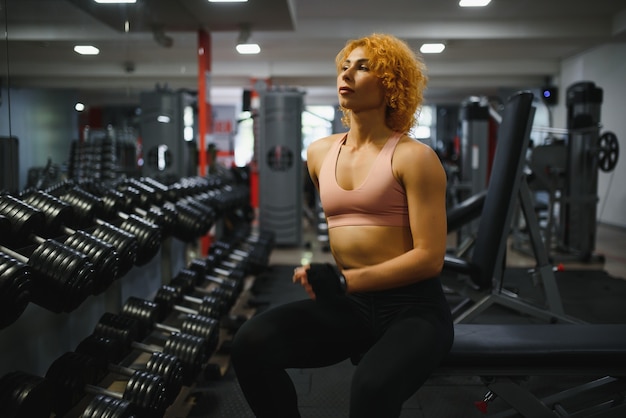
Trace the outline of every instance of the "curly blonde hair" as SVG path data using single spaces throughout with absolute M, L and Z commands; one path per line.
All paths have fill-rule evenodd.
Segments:
M 416 113 L 423 103 L 423 96 L 427 83 L 426 67 L 421 58 L 411 50 L 407 43 L 392 35 L 375 33 L 368 36 L 353 40 L 349 40 L 344 47 L 337 55 L 335 61 L 338 73 L 341 72 L 343 64 L 351 52 L 358 47 L 362 47 L 370 54 L 369 67 L 372 72 L 382 80 L 382 84 L 385 90 L 385 99 L 387 104 L 386 115 L 386 125 L 395 131 L 406 133 L 416 124 Z M 346 127 L 350 127 L 350 109 L 339 107 L 343 113 L 342 122 Z

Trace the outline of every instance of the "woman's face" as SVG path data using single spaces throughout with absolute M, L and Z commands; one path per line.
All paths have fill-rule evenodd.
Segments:
M 370 60 L 369 55 L 366 50 L 361 47 L 358 47 L 351 51 L 339 69 L 337 80 L 338 96 L 340 105 L 345 108 L 353 111 L 366 110 L 374 108 L 385 108 L 384 91 L 382 84 L 381 79 L 370 70 Z

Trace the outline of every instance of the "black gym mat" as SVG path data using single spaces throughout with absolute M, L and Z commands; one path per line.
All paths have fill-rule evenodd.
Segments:
M 612 277 L 600 270 L 570 270 L 555 273 L 566 314 L 593 323 L 626 323 L 626 280 Z M 474 406 L 474 402 L 481 400 L 486 391 L 479 379 L 474 377 L 436 377 L 430 379 L 414 396 L 405 403 L 401 418 L 433 417 L 438 418 L 462 417 L 467 418 L 484 416 Z M 348 414 L 348 394 L 350 381 L 354 368 L 348 360 L 332 367 L 290 371 L 298 392 L 300 408 L 303 418 L 346 418 Z M 194 391 L 196 401 L 189 418 L 255 418 L 248 409 L 231 368 L 225 376 L 216 381 L 199 381 Z M 266 271 L 258 276 L 253 287 L 254 300 L 261 303 L 259 310 L 307 296 L 301 287 L 290 283 L 294 265 L 271 265 Z M 504 281 L 505 287 L 515 290 L 520 296 L 541 302 L 541 289 L 532 281 L 527 269 L 509 268 L 506 273 Z M 538 321 L 495 305 L 486 311 L 474 322 L 497 323 L 530 323 Z M 545 379 L 531 380 L 527 383 L 535 393 L 550 392 L 559 388 L 562 382 Z M 503 402 L 497 399 L 489 406 L 491 412 L 507 409 Z

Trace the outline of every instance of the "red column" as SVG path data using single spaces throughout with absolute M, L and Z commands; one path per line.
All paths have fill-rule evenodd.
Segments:
M 206 137 L 211 131 L 211 106 L 209 102 L 210 81 L 211 73 L 211 34 L 201 29 L 198 32 L 198 104 L 198 149 L 199 161 L 198 174 L 205 177 L 207 173 L 207 154 Z M 204 256 L 207 256 L 211 243 L 211 236 L 208 234 L 201 238 L 201 251 Z
M 201 29 L 198 33 L 198 115 L 199 122 L 198 125 L 199 137 L 198 141 L 199 161 L 199 175 L 205 176 L 207 172 L 206 143 L 205 144 L 206 137 L 211 131 L 211 106 L 209 102 L 209 97 L 211 70 L 211 37 L 209 33 Z

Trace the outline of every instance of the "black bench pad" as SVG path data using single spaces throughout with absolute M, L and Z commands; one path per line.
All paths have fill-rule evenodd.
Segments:
M 455 341 L 449 354 L 442 364 L 439 371 L 460 371 L 466 369 L 476 372 L 480 371 L 491 372 L 500 370 L 504 374 L 512 371 L 563 370 L 609 372 L 622 376 L 626 375 L 626 324 L 455 324 Z

